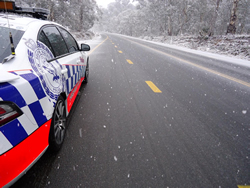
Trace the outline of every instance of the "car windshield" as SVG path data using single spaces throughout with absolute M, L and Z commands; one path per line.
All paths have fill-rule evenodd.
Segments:
M 11 32 L 13 39 L 14 46 L 16 49 L 16 47 L 24 33 L 24 31 L 14 29 L 0 26 L 0 42 L 1 40 L 0 49 L 0 63 L 3 62 L 3 59 L 10 55 L 11 55 L 11 47 L 10 43 L 9 34 Z

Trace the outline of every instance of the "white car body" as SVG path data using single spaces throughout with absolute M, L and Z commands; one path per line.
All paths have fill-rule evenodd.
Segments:
M 13 58 L 1 64 L 0 61 L 0 111 L 7 109 L 5 102 L 9 101 L 15 104 L 20 110 L 21 115 L 11 120 L 0 125 L 0 187 L 9 186 L 28 170 L 33 163 L 45 152 L 49 145 L 49 137 L 51 130 L 52 119 L 58 99 L 61 96 L 66 107 L 66 116 L 68 115 L 74 102 L 79 89 L 87 74 L 88 77 L 88 54 L 79 48 L 71 52 L 68 47 L 68 53 L 57 56 L 42 42 L 38 40 L 39 36 L 48 26 L 49 28 L 65 29 L 57 23 L 27 17 L 12 15 L 0 14 L 0 28 L 5 28 L 23 31 L 24 33 L 15 49 L 15 54 Z M 7 40 L 9 40 L 8 36 L 0 36 Z M 2 118 L 0 113 L 0 119 L 5 117 L 4 111 Z

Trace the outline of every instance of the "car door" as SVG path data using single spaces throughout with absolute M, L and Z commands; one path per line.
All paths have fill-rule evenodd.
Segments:
M 83 53 L 85 52 L 80 51 L 79 47 L 77 43 L 73 37 L 69 32 L 64 29 L 60 27 L 58 27 L 59 30 L 62 35 L 62 36 L 65 41 L 69 51 L 69 55 L 62 58 L 63 64 L 67 69 L 68 71 L 68 82 L 69 86 L 68 87 L 70 91 L 71 91 L 76 84 L 83 78 L 85 70 L 86 64 L 86 57 Z
M 58 57 L 68 53 L 68 49 L 59 32 L 54 25 L 50 25 L 42 28 L 38 34 L 38 39 L 37 43 L 38 49 L 35 55 L 38 60 L 37 66 L 32 69 L 39 69 L 38 74 L 44 89 L 51 102 L 56 103 L 59 96 L 65 89 L 65 78 L 63 70 L 63 66 L 61 64 L 58 60 Z
M 48 40 L 47 44 L 54 55 L 55 59 L 50 62 L 56 61 L 60 64 L 61 70 L 61 74 L 63 75 L 64 83 L 64 91 L 68 97 L 67 98 L 67 111 L 69 112 L 71 108 L 76 97 L 76 95 L 79 89 L 85 72 L 86 64 L 86 58 L 79 49 L 79 47 L 75 40 L 69 32 L 62 28 L 58 26 L 47 26 L 42 29 L 41 36 L 43 32 Z
M 80 51 L 79 47 L 76 41 L 72 35 L 66 30 L 64 28 L 57 26 L 59 27 L 57 27 L 63 38 L 66 44 L 69 51 L 68 55 L 63 57 L 59 60 L 62 63 L 63 67 L 67 69 L 66 82 L 66 86 L 68 95 L 67 102 L 67 107 L 69 113 L 80 87 L 84 77 L 86 69 L 86 64 L 87 60 L 85 55 L 83 53 L 85 52 Z

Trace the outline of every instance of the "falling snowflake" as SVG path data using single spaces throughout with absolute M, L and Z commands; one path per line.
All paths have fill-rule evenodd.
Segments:
M 245 114 L 247 113 L 247 110 L 242 110 L 242 113 Z

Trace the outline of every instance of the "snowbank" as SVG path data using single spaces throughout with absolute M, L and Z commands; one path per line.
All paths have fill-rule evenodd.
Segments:
M 156 42 L 159 42 L 181 46 L 197 50 L 205 51 L 214 53 L 221 54 L 233 57 L 242 58 L 240 59 L 250 60 L 250 35 L 226 35 L 224 36 L 214 36 L 210 37 L 192 36 L 175 36 L 169 37 L 162 36 L 156 37 L 148 36 L 140 37 L 140 38 Z
M 77 41 L 82 40 L 89 40 L 93 38 L 94 36 L 95 38 L 95 33 L 92 32 L 92 31 L 89 31 L 85 32 L 71 32 L 71 33 Z

